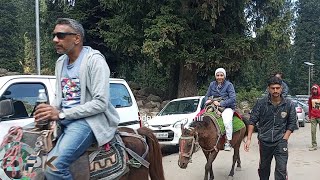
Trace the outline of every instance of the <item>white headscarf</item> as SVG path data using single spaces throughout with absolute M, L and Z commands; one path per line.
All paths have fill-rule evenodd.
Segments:
M 217 70 L 216 68 L 215 75 L 216 77 L 217 73 L 221 72 L 222 74 L 223 72 L 225 79 L 226 77 L 226 72 L 224 68 L 218 68 Z

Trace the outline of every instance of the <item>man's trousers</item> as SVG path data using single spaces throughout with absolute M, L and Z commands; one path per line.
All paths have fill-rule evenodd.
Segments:
M 275 157 L 276 164 L 275 168 L 275 172 L 274 177 L 275 175 L 275 180 L 286 180 L 287 178 L 287 171 L 288 151 L 288 141 L 284 139 L 282 139 L 277 142 L 273 143 L 268 143 L 261 141 L 259 141 L 260 156 L 260 162 L 258 171 L 260 179 L 261 180 L 269 180 L 271 164 L 273 157 Z

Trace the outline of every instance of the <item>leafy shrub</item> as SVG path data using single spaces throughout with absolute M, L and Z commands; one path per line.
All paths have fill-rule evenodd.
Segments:
M 237 98 L 237 104 L 239 104 L 241 102 L 247 101 L 249 104 L 250 108 L 252 108 L 256 102 L 257 98 L 261 97 L 261 96 L 263 92 L 258 90 L 254 88 L 253 88 L 248 91 L 247 91 L 243 89 L 239 89 L 239 91 L 238 91 L 236 96 Z

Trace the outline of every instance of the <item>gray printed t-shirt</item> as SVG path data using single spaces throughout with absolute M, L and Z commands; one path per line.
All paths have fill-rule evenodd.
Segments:
M 62 109 L 69 108 L 76 106 L 80 104 L 81 91 L 80 86 L 80 81 L 79 77 L 81 62 L 84 57 L 88 52 L 88 48 L 84 47 L 83 47 L 82 51 L 81 51 L 79 56 L 73 64 L 68 64 L 69 60 L 68 58 L 64 61 L 61 79 L 62 95 Z

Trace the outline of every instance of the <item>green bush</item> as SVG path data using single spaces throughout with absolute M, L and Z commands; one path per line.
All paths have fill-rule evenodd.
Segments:
M 244 101 L 247 101 L 249 104 L 250 108 L 252 108 L 256 102 L 257 98 L 261 97 L 261 96 L 263 92 L 258 90 L 254 88 L 253 88 L 248 91 L 247 91 L 243 89 L 239 89 L 239 91 L 238 91 L 236 96 L 237 100 L 237 104 L 239 104 Z

